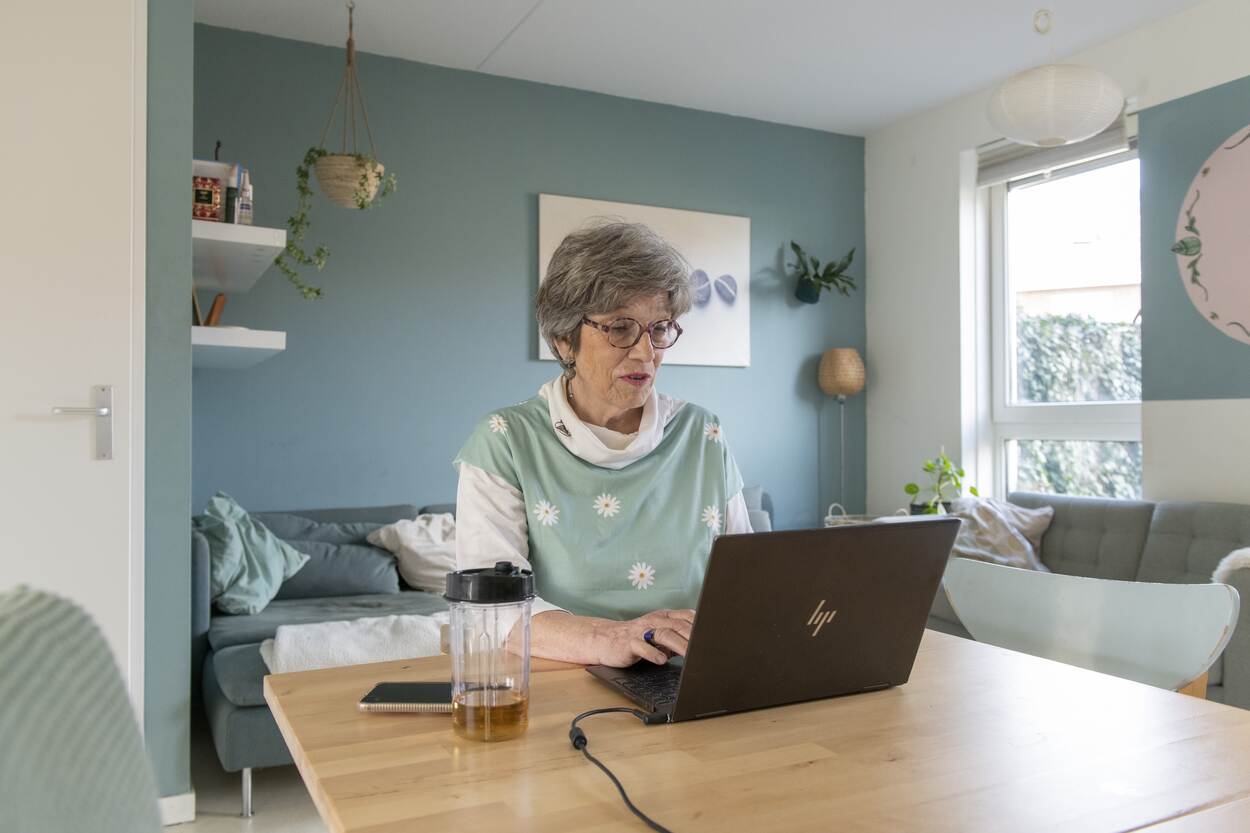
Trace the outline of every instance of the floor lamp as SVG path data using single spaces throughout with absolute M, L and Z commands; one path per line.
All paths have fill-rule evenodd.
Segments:
M 839 404 L 840 422 L 840 439 L 839 470 L 840 484 L 839 499 L 845 502 L 845 405 L 847 397 L 860 393 L 865 385 L 865 367 L 858 351 L 853 348 L 832 348 L 824 352 L 819 363 L 818 376 L 818 384 L 822 391 L 829 396 L 836 396 Z

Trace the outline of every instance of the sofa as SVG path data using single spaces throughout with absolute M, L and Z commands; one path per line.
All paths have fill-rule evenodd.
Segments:
M 1041 542 L 1041 560 L 1053 573 L 1132 581 L 1178 583 L 1207 583 L 1220 560 L 1234 549 L 1250 546 L 1250 505 L 1178 501 L 1154 503 L 1017 492 L 1008 495 L 1009 502 L 1029 508 L 1054 507 L 1055 515 Z M 1250 709 L 1250 602 L 1250 569 L 1234 570 L 1229 582 L 1243 598 L 1239 622 L 1226 649 L 1209 670 L 1207 696 L 1210 700 Z M 938 593 L 929 617 L 929 628 L 970 639 L 943 591 Z
M 292 764 L 292 758 L 263 697 L 263 678 L 268 672 L 260 654 L 260 643 L 274 636 L 279 625 L 314 623 L 403 614 L 428 615 L 448 608 L 440 595 L 407 588 L 400 577 L 389 554 L 368 544 L 365 536 L 379 527 L 423 513 L 455 512 L 452 503 L 422 507 L 401 504 L 375 507 L 250 513 L 275 534 L 313 557 L 296 575 L 284 582 L 276 599 L 256 615 L 227 615 L 213 608 L 210 596 L 208 540 L 192 528 L 192 692 L 199 692 L 219 761 L 227 772 L 242 772 L 244 815 L 250 815 L 252 768 Z M 754 530 L 765 531 L 772 529 L 772 500 L 759 486 L 743 489 Z

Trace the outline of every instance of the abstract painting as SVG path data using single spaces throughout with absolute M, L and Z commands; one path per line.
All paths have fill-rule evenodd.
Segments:
M 1194 178 L 1180 208 L 1172 251 L 1176 256 L 1181 280 L 1192 303 L 1207 322 L 1226 336 L 1250 345 L 1250 281 L 1246 277 L 1246 265 L 1250 258 L 1250 241 L 1245 228 L 1246 195 L 1250 192 L 1250 125 L 1239 130 L 1214 150 Z
M 664 364 L 727 366 L 750 366 L 750 219 L 746 217 L 606 201 L 539 194 L 539 218 L 538 272 L 540 283 L 544 279 L 551 256 L 566 235 L 594 221 L 611 220 L 644 223 L 671 244 L 685 257 L 691 268 L 692 304 L 690 311 L 678 320 L 684 331 L 678 343 L 666 352 Z M 539 336 L 539 358 L 554 361 L 554 356 Z

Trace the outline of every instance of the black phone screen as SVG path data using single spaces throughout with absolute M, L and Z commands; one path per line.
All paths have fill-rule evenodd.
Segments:
M 452 699 L 452 684 L 448 682 L 389 682 L 378 684 L 361 699 L 360 703 L 395 704 L 450 704 Z

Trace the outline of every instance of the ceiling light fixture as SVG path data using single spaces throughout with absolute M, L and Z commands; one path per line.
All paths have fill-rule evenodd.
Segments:
M 1111 77 L 1091 67 L 1053 63 L 1053 52 L 1051 63 L 1030 69 L 1013 76 L 995 90 L 988 101 L 988 117 L 991 124 L 1006 137 L 1021 144 L 1040 147 L 1053 147 L 1075 143 L 1096 135 L 1112 124 L 1124 109 L 1124 91 Z M 1042 9 L 1035 13 L 1032 26 L 1038 34 L 1044 36 L 1050 32 L 1053 14 L 1049 9 Z

